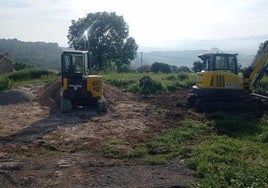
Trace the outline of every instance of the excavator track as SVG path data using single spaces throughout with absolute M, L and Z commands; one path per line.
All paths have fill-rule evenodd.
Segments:
M 264 100 L 258 96 L 253 95 L 249 93 L 247 94 L 236 96 L 208 96 L 201 96 L 194 94 L 191 95 L 188 99 L 188 103 L 189 107 L 194 108 L 197 112 L 202 113 L 206 113 L 223 112 L 233 114 L 237 114 L 241 113 L 245 114 L 250 114 L 257 117 L 262 117 L 267 106 L 264 102 Z
M 65 97 L 64 96 L 60 96 L 60 111 L 63 113 L 71 112 L 72 104 L 71 106 L 71 101 Z
M 101 96 L 96 99 L 96 103 L 97 109 L 99 113 L 103 112 L 107 112 L 107 101 L 105 97 L 103 96 Z

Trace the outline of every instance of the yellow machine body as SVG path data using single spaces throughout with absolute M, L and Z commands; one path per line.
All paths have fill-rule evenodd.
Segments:
M 243 79 L 239 76 L 235 74 L 229 72 L 209 71 L 203 71 L 198 73 L 197 72 L 196 81 L 196 86 L 201 89 L 217 89 L 230 90 L 228 89 L 242 90 L 243 88 Z
M 95 98 L 99 97 L 103 95 L 103 79 L 101 75 L 89 75 L 87 76 L 86 77 L 86 90 L 84 91 L 91 93 L 92 97 Z M 70 86 L 68 83 L 68 78 L 64 77 L 66 78 L 63 78 L 63 91 L 68 89 Z M 79 85 L 80 84 L 71 84 L 71 87 L 75 88 L 74 89 L 74 91 L 76 91 L 83 86 Z
M 99 97 L 103 95 L 103 80 L 101 75 L 90 75 L 86 77 L 87 81 L 87 91 L 89 91 L 92 95 L 93 98 Z

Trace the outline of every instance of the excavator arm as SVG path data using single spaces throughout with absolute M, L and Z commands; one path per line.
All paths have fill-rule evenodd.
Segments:
M 268 64 L 268 40 L 267 40 L 259 46 L 259 49 L 253 61 L 247 70 L 244 72 L 243 79 L 245 89 L 247 89 L 251 91 L 258 86 L 259 81 L 263 78 L 265 72 Z

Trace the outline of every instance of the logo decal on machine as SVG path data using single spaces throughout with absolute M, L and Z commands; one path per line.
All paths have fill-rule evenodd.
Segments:
M 225 83 L 225 88 L 237 88 L 238 86 L 238 84 L 236 83 Z

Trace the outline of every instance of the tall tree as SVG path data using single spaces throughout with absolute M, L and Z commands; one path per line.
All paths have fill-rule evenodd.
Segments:
M 203 65 L 202 62 L 198 61 L 195 61 L 193 64 L 192 70 L 195 72 L 199 72 L 203 69 Z
M 129 30 L 128 26 L 124 20 L 123 16 L 118 16 L 113 12 L 109 13 L 105 12 L 98 12 L 96 13 L 90 13 L 84 18 L 80 18 L 76 21 L 72 19 L 72 24 L 69 28 L 68 35 L 69 43 L 70 47 L 74 47 L 75 49 L 86 50 L 83 39 L 81 38 L 84 34 L 84 30 L 88 30 L 89 50 L 92 54 L 92 60 L 93 68 L 98 70 L 102 70 L 108 67 L 112 66 L 116 66 L 117 69 L 119 69 L 123 66 L 129 66 L 131 61 L 136 57 L 138 47 L 134 39 L 134 38 L 128 36 L 129 34 Z

